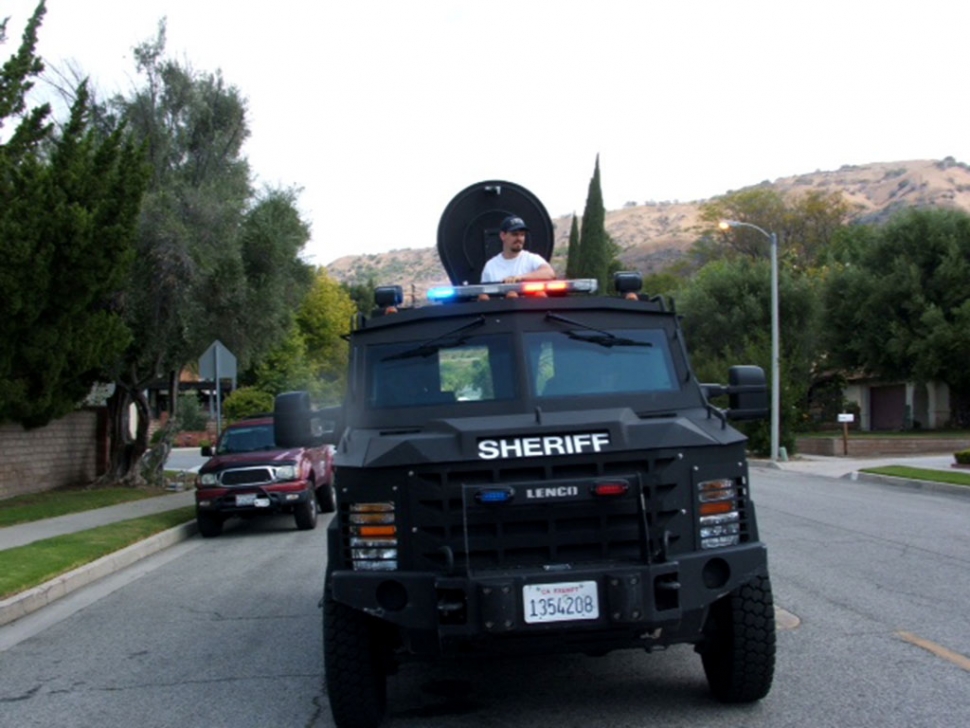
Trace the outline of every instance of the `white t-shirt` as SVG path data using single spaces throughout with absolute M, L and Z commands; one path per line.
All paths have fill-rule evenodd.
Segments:
M 500 253 L 488 260 L 483 269 L 481 279 L 481 283 L 495 283 L 502 282 L 505 278 L 513 276 L 525 276 L 537 270 L 547 263 L 542 256 L 523 249 L 515 258 L 507 259 Z

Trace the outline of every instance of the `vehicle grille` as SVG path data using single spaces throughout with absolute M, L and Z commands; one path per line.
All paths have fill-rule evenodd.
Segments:
M 248 485 L 257 485 L 270 483 L 274 481 L 274 473 L 270 468 L 263 467 L 259 468 L 250 468 L 229 470 L 223 471 L 220 475 L 220 483 L 225 486 Z
M 422 469 L 414 472 L 407 485 L 411 528 L 407 551 L 415 569 L 462 573 L 530 567 L 548 567 L 597 562 L 639 563 L 663 560 L 680 551 L 693 550 L 689 474 L 682 461 L 671 458 L 662 460 L 615 461 L 566 466 L 545 465 L 533 468 L 495 468 L 467 470 Z M 525 483 L 541 487 L 564 483 L 591 482 L 605 478 L 626 480 L 634 486 L 625 496 L 613 498 L 581 497 L 581 500 L 527 502 L 517 496 L 511 505 L 480 505 L 470 496 L 478 487 L 516 484 L 517 494 Z

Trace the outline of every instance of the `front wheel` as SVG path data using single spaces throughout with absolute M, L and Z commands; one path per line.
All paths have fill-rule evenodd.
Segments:
M 314 491 L 312 489 L 307 493 L 307 497 L 304 503 L 300 503 L 295 506 L 294 516 L 296 525 L 299 530 L 311 530 L 315 528 L 317 523 L 317 505 Z
M 380 638 L 378 625 L 372 617 L 333 600 L 328 588 L 324 596 L 323 630 L 324 634 L 324 660 L 326 687 L 334 721 L 338 728 L 378 728 L 384 719 L 387 706 L 386 682 L 387 674 L 386 646 Z
M 223 526 L 223 519 L 219 515 L 197 510 L 197 524 L 199 532 L 204 538 L 212 538 L 221 534 Z
M 727 703 L 745 703 L 759 700 L 767 695 L 772 685 L 775 659 L 776 640 L 773 602 L 770 578 L 766 575 L 754 579 L 731 592 L 712 606 L 707 625 L 708 636 L 701 648 L 703 666 L 711 691 L 718 700 Z
M 333 513 L 336 509 L 336 505 L 335 490 L 333 484 L 329 484 L 317 488 L 316 495 L 321 513 Z

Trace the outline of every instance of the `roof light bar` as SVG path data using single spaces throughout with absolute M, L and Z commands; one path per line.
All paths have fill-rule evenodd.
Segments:
M 462 300 L 473 300 L 483 296 L 505 297 L 514 294 L 524 296 L 560 296 L 578 293 L 594 294 L 598 289 L 597 279 L 577 279 L 571 280 L 529 281 L 518 283 L 492 283 L 458 286 L 443 286 L 430 289 L 427 294 L 429 301 L 439 303 Z

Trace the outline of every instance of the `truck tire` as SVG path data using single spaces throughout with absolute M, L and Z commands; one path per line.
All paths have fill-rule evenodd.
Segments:
M 773 679 L 776 642 L 774 611 L 770 578 L 766 575 L 757 577 L 733 591 L 712 606 L 707 625 L 708 637 L 701 647 L 702 662 L 711 692 L 719 701 L 727 703 L 746 703 L 759 700 L 769 693 Z
M 325 589 L 323 622 L 325 682 L 333 717 L 337 728 L 378 728 L 383 721 L 387 706 L 387 664 L 384 647 L 374 618 L 333 600 L 330 591 Z
M 309 491 L 305 502 L 297 504 L 294 511 L 294 517 L 296 525 L 299 530 L 311 530 L 316 527 L 318 518 L 317 511 L 317 507 L 315 491 L 311 487 Z
M 201 511 L 197 511 L 196 521 L 199 533 L 205 538 L 211 538 L 216 537 L 221 534 L 223 526 L 223 520 L 221 516 Z
M 331 484 L 319 487 L 316 492 L 317 500 L 321 513 L 333 513 L 336 509 L 335 491 L 333 485 Z

